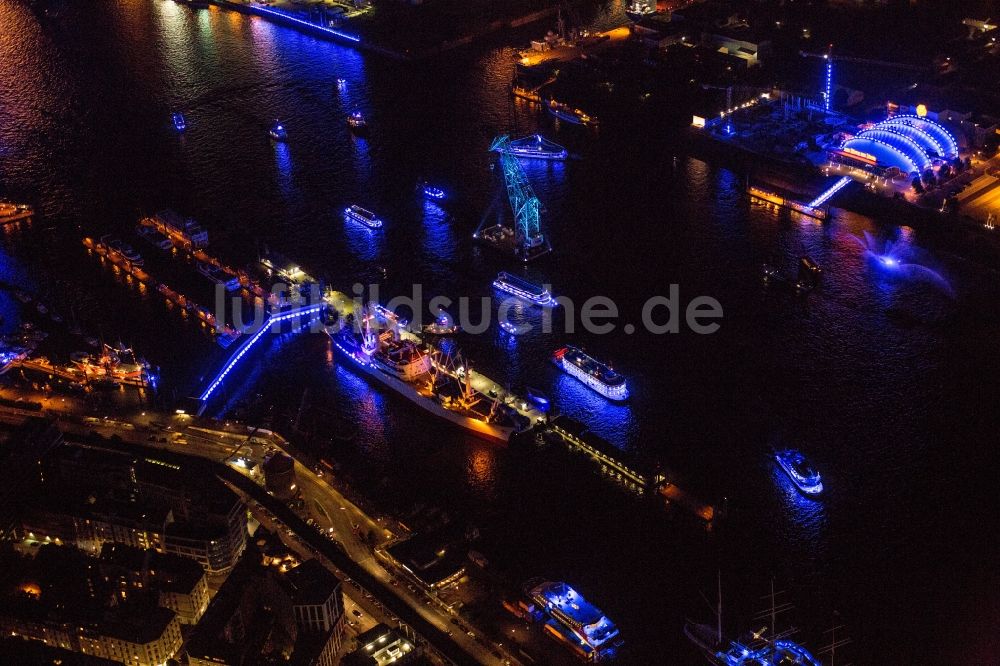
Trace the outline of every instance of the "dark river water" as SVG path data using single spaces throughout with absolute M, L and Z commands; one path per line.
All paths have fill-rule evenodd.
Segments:
M 839 211 L 824 225 L 749 204 L 739 174 L 681 153 L 668 130 L 646 121 L 606 118 L 599 134 L 564 125 L 511 100 L 512 50 L 486 47 L 415 65 L 383 60 L 218 8 L 193 11 L 165 0 L 62 4 L 60 16 L 40 18 L 18 2 L 0 0 L 0 196 L 35 202 L 44 215 L 0 239 L 0 280 L 24 286 L 77 317 L 96 335 L 121 337 L 163 370 L 163 398 L 191 395 L 223 353 L 197 325 L 166 309 L 161 299 L 117 278 L 83 250 L 82 236 L 128 235 L 139 216 L 168 206 L 193 216 L 209 229 L 214 250 L 237 263 L 249 263 L 262 244 L 284 253 L 337 288 L 380 280 L 384 295 L 404 294 L 419 282 L 425 295 L 489 297 L 491 278 L 514 262 L 474 244 L 470 235 L 492 206 L 507 205 L 486 148 L 497 133 L 545 132 L 582 159 L 527 167 L 555 252 L 527 272 L 580 304 L 595 294 L 613 298 L 622 314 L 616 332 L 602 335 L 533 332 L 512 342 L 495 329 L 457 341 L 479 369 L 501 381 L 549 393 L 559 410 L 585 422 L 616 445 L 661 460 L 701 497 L 730 503 L 730 518 L 710 532 L 632 498 L 558 456 L 504 451 L 466 437 L 359 378 L 330 353 L 326 336 L 278 337 L 230 382 L 215 412 L 241 407 L 284 416 L 302 406 L 309 441 L 388 501 L 433 503 L 480 527 L 487 552 L 516 579 L 539 575 L 572 582 L 617 621 L 627 642 L 623 663 L 698 664 L 681 631 L 684 618 L 711 621 L 700 593 L 713 594 L 716 572 L 722 571 L 728 631 L 748 628 L 772 577 L 797 609 L 778 622 L 798 626 L 803 643 L 818 649 L 835 617 L 854 641 L 837 664 L 997 664 L 1000 627 L 995 465 L 1000 337 L 997 271 L 924 240 L 918 232 Z M 666 293 L 677 283 L 682 306 L 700 294 L 717 298 L 725 311 L 717 334 L 624 332 L 650 296 Z M 551 351 L 568 340 L 584 346 L 628 376 L 633 400 L 614 407 L 546 362 Z M 828 489 L 819 503 L 801 499 L 767 459 L 769 445 L 789 443 L 810 453 Z M 789 270 L 807 253 L 826 270 L 822 287 L 805 298 L 763 289 L 759 263 L 774 256 Z M 858 243 L 866 230 L 941 276 L 940 282 L 880 270 Z M 378 235 L 345 224 L 338 211 L 353 201 L 377 210 L 387 223 Z M 443 185 L 455 199 L 447 213 L 413 195 L 421 176 Z M 372 124 L 367 140 L 351 136 L 343 117 L 360 108 Z M 6 328 L 17 324 L 19 304 L 3 291 L 0 302 Z M 289 128 L 289 143 L 275 146 L 266 131 L 276 117 Z M 189 129 L 180 136 L 169 123 L 172 110 L 184 111 Z M 515 316 L 538 323 L 530 309 Z

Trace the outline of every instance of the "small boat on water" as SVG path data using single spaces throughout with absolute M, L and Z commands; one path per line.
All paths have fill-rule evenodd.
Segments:
M 36 308 L 39 314 L 45 315 L 48 314 L 48 308 L 42 303 L 40 302 L 36 304 Z
M 460 329 L 459 325 L 455 324 L 451 316 L 447 312 L 441 311 L 434 322 L 423 327 L 423 332 L 432 335 L 451 335 L 457 333 Z
M 345 219 L 356 221 L 371 229 L 377 229 L 382 227 L 382 221 L 373 213 L 359 206 L 353 204 L 344 210 Z
M 367 129 L 367 122 L 360 110 L 356 110 L 347 116 L 347 123 L 355 133 L 361 133 Z
M 172 122 L 175 128 L 179 132 L 183 132 L 186 128 L 186 120 L 183 114 L 179 112 L 172 113 Z
M 546 104 L 547 111 L 556 118 L 575 124 L 587 126 L 596 126 L 598 121 L 581 110 L 557 101 L 553 99 Z
M 419 188 L 424 197 L 436 201 L 444 200 L 446 198 L 446 194 L 443 189 L 433 186 L 424 181 L 419 186 Z
M 337 78 L 336 80 L 336 84 L 339 89 L 343 89 L 346 85 L 347 83 L 346 79 L 342 78 Z
M 518 326 L 506 320 L 499 321 L 499 326 L 503 332 L 513 336 L 519 335 Z
M 270 129 L 269 134 L 272 139 L 279 142 L 283 142 L 287 140 L 287 132 L 279 120 L 276 120 Z
M 818 495 L 824 490 L 820 475 L 801 452 L 793 449 L 787 449 L 774 452 L 774 458 L 779 466 L 788 476 L 796 487 L 803 493 L 809 495 Z

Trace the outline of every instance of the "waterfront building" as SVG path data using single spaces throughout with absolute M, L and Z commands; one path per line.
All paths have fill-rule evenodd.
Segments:
M 247 512 L 244 503 L 214 476 L 203 475 L 152 459 L 136 458 L 117 451 L 81 446 L 63 446 L 55 450 L 44 462 L 45 485 L 22 513 L 18 537 L 40 541 L 46 538 L 72 543 L 96 557 L 107 542 L 193 558 L 210 574 L 227 572 L 234 566 L 246 544 Z
M 77 550 L 48 544 L 32 558 L 7 553 L 4 557 L 0 598 L 0 631 L 3 635 L 41 643 L 64 650 L 137 666 L 158 666 L 178 655 L 182 644 L 179 620 L 175 612 L 157 604 L 157 598 L 149 590 L 135 586 L 119 587 L 118 582 L 104 577 L 95 561 Z

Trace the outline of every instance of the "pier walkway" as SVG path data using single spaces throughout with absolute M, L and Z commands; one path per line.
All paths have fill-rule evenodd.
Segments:
M 602 474 L 623 485 L 629 490 L 641 496 L 653 493 L 660 496 L 669 505 L 677 505 L 706 523 L 710 523 L 720 514 L 714 506 L 697 499 L 669 480 L 673 475 L 669 472 L 633 459 L 628 453 L 621 451 L 588 429 L 586 425 L 568 417 L 561 415 L 553 418 L 545 431 L 555 435 L 572 450 L 584 454 L 598 465 Z
M 202 415 L 212 394 L 222 383 L 227 375 L 262 337 L 267 333 L 277 328 L 281 322 L 293 319 L 303 319 L 308 322 L 318 317 L 325 306 L 321 304 L 316 305 L 309 305 L 275 313 L 270 316 L 256 333 L 243 341 L 197 399 L 199 403 L 197 414 Z

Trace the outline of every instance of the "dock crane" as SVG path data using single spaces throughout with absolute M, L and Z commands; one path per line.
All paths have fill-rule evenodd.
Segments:
M 850 56 L 834 55 L 833 50 L 832 42 L 823 53 L 800 51 L 800 56 L 825 60 L 825 71 L 823 91 L 824 110 L 829 111 L 831 106 L 833 81 L 833 61 L 858 63 L 882 67 L 920 71 L 928 69 L 924 66 Z

